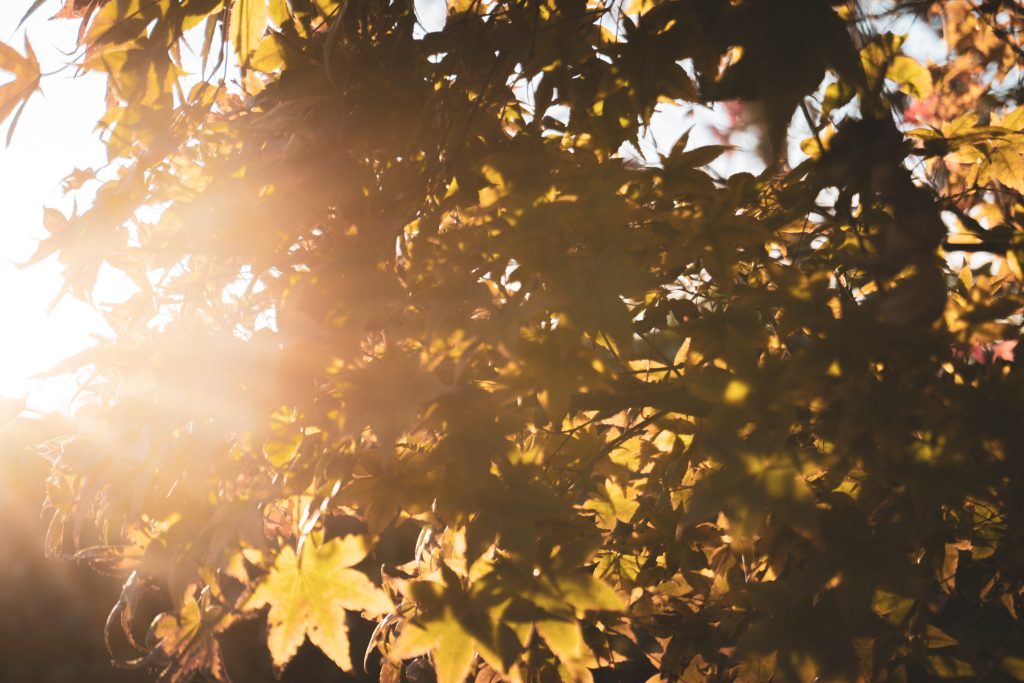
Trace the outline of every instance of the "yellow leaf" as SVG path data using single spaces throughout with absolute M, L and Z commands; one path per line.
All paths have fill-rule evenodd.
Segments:
M 289 545 L 280 551 L 270 572 L 261 581 L 244 606 L 245 610 L 255 610 L 270 604 L 268 616 L 268 644 L 274 665 L 279 671 L 293 658 L 306 636 L 341 668 L 347 671 L 352 669 L 344 610 L 362 610 L 379 614 L 390 609 L 390 602 L 384 593 L 361 572 L 349 568 L 364 558 L 367 552 L 364 539 L 359 536 L 349 536 L 322 543 L 319 533 L 306 538 L 300 559 Z
M 442 632 L 433 656 L 438 683 L 462 683 L 469 672 L 475 656 L 472 639 L 453 619 Z
M 193 678 L 193 674 L 201 672 L 209 680 L 220 681 L 227 680 L 224 660 L 216 634 L 224 631 L 237 620 L 232 613 L 211 609 L 204 609 L 190 592 L 187 592 L 178 613 L 163 613 L 155 621 L 151 631 L 157 640 L 159 649 L 170 659 L 178 665 L 166 679 L 170 683 L 183 683 Z
M 969 678 L 974 676 L 975 671 L 971 664 L 965 661 L 952 657 L 936 655 L 927 656 L 926 660 L 928 667 L 935 678 Z
M 673 366 L 682 366 L 686 364 L 689 359 L 689 354 L 691 342 L 691 338 L 689 336 L 683 340 L 676 353 L 673 360 Z
M 628 524 L 639 507 L 639 503 L 635 499 L 635 491 L 632 500 L 629 495 L 629 490 L 608 479 L 605 483 L 604 491 L 598 492 L 598 497 L 586 501 L 583 506 L 584 509 L 594 510 L 598 516 L 598 520 L 602 528 L 609 529 L 613 528 L 618 520 Z
M 930 649 L 937 649 L 956 645 L 960 642 L 934 625 L 928 625 L 926 632 L 926 646 Z
M 457 14 L 469 11 L 473 6 L 479 4 L 473 0 L 447 0 L 447 3 L 449 14 Z
M 1007 113 L 1004 117 L 1000 118 L 996 116 L 992 116 L 992 126 L 997 126 L 1016 131 L 1020 131 L 1024 130 L 1024 107 L 1017 107 L 1011 112 Z
M 1013 656 L 1004 657 L 999 666 L 1009 675 L 1014 679 L 1020 681 L 1024 681 L 1024 659 Z
M 886 78 L 897 83 L 900 90 L 920 99 L 926 97 L 931 94 L 933 86 L 931 74 L 927 68 L 912 58 L 904 55 L 897 55 L 893 60 L 886 73 Z
M 393 660 L 400 661 L 420 656 L 429 652 L 437 643 L 439 636 L 430 629 L 421 627 L 414 623 L 408 623 L 402 627 L 399 637 L 389 651 L 388 654 Z
M 557 583 L 561 593 L 561 598 L 579 612 L 588 610 L 607 611 L 621 611 L 624 607 L 623 602 L 613 589 L 609 585 L 590 574 L 574 574 L 567 577 L 559 577 Z
M 271 33 L 261 40 L 251 59 L 251 67 L 256 70 L 265 73 L 270 73 L 275 71 L 284 65 L 284 55 L 282 43 L 275 33 Z
M 969 265 L 965 265 L 960 271 L 958 275 L 959 279 L 966 289 L 970 290 L 973 286 L 973 274 Z
M 267 0 L 233 0 L 231 9 L 229 34 L 230 40 L 241 64 L 248 65 L 250 58 L 260 44 L 267 26 L 269 15 Z
M 26 55 L 22 57 L 15 49 L 4 43 L 0 42 L 0 71 L 14 74 L 14 80 L 0 86 L 0 123 L 7 119 L 17 109 L 17 113 L 8 134 L 8 143 L 17 122 L 17 118 L 28 99 L 39 87 L 40 75 L 39 63 L 26 37 L 25 46 Z
M 303 435 L 299 432 L 285 436 L 277 437 L 266 440 L 263 445 L 263 454 L 274 467 L 283 467 L 293 460 L 298 452 L 303 440 Z
M 324 17 L 333 17 L 339 10 L 341 4 L 339 0 L 316 0 L 315 5 L 316 3 L 317 8 Z
M 1015 251 L 1011 250 L 1006 253 L 1006 262 L 1009 269 L 1016 279 L 1020 282 L 1024 282 L 1024 269 L 1022 269 L 1020 261 Z
M 434 650 L 433 659 L 438 683 L 462 683 L 469 672 L 475 656 L 475 651 L 472 637 L 465 631 L 450 611 L 446 611 L 441 619 L 435 619 L 422 626 L 411 623 L 404 626 L 398 639 L 388 654 L 393 661 L 398 661 L 426 653 L 430 650 Z
M 577 662 L 582 659 L 584 650 L 583 634 L 578 623 L 574 620 L 547 619 L 534 623 L 537 631 L 547 644 L 552 653 L 564 662 Z
M 269 7 L 269 16 L 274 25 L 280 27 L 284 25 L 291 17 L 291 11 L 289 6 L 287 0 L 270 0 Z
M 995 180 L 1007 187 L 1024 193 L 1024 154 L 1019 146 L 1004 145 L 992 149 L 988 155 L 984 173 L 979 173 L 979 181 L 984 182 Z
M 977 114 L 966 114 L 950 122 L 943 122 L 940 127 L 942 133 L 944 137 L 949 138 L 966 133 L 978 123 L 979 118 Z

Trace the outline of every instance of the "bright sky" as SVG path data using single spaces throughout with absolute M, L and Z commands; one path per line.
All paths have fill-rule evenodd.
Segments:
M 27 260 L 45 234 L 42 225 L 42 206 L 69 208 L 61 193 L 61 180 L 76 167 L 95 167 L 105 162 L 105 153 L 92 127 L 104 110 L 102 83 L 96 77 L 75 77 L 71 69 L 43 78 L 43 95 L 36 94 L 26 107 L 10 147 L 0 149 L 0 322 L 4 333 L 0 343 L 0 397 L 17 398 L 27 395 L 30 409 L 66 411 L 77 385 L 71 376 L 43 381 L 32 377 L 90 343 L 90 335 L 105 329 L 99 314 L 86 304 L 67 298 L 47 317 L 47 309 L 61 287 L 60 265 L 53 256 L 39 265 L 20 270 L 15 264 Z M 43 73 L 55 71 L 68 62 L 75 46 L 76 24 L 69 21 L 47 21 L 46 6 L 16 34 L 14 30 L 30 2 L 7 0 L 0 4 L 0 39 L 23 52 L 26 31 L 37 54 Z

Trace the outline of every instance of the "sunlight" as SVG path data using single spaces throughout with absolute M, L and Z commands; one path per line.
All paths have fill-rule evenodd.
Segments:
M 48 311 L 62 285 L 61 265 L 52 257 L 37 265 L 23 269 L 16 266 L 28 259 L 45 233 L 42 226 L 42 206 L 55 207 L 68 214 L 72 206 L 62 197 L 61 180 L 76 168 L 97 167 L 106 161 L 103 147 L 92 126 L 104 110 L 102 79 L 94 76 L 76 77 L 70 68 L 45 79 L 42 96 L 32 99 L 23 113 L 10 146 L 0 152 L 0 179 L 3 225 L 0 242 L 0 315 L 7 325 L 0 347 L 0 397 L 27 398 L 28 407 L 35 410 L 69 412 L 78 381 L 70 375 L 46 379 L 37 377 L 64 358 L 90 345 L 91 335 L 103 333 L 105 326 L 98 312 L 89 305 L 66 297 L 48 315 Z M 0 37 L 21 47 L 25 31 L 30 37 L 44 73 L 57 71 L 70 60 L 66 54 L 74 49 L 77 28 L 73 22 L 49 21 L 42 12 L 31 18 L 19 33 Z M 0 25 L 10 30 L 17 25 L 25 8 L 22 3 L 3 3 L 0 7 Z M 99 298 L 123 299 L 127 292 L 122 284 L 108 277 L 101 280 Z

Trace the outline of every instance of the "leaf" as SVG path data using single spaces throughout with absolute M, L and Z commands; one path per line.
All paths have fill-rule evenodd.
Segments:
M 66 193 L 75 190 L 79 189 L 85 185 L 88 181 L 96 179 L 96 173 L 92 168 L 82 169 L 75 168 L 71 173 L 62 180 L 62 188 Z
M 1005 128 L 1016 131 L 1024 131 L 1024 106 L 1018 106 L 1012 111 L 1005 115 L 997 124 L 993 120 L 993 125 L 998 125 Z
M 919 99 L 923 99 L 931 94 L 933 87 L 932 77 L 928 69 L 912 58 L 905 55 L 896 55 L 886 72 L 886 78 L 897 83 L 900 90 Z
M 349 568 L 362 560 L 367 552 L 364 539 L 359 536 L 348 536 L 321 543 L 321 535 L 312 534 L 303 545 L 301 560 L 290 546 L 285 546 L 279 553 L 269 574 L 259 582 L 243 609 L 254 610 L 270 605 L 268 616 L 268 645 L 275 668 L 279 671 L 293 658 L 306 636 L 343 670 L 352 671 L 347 632 L 345 610 L 362 610 L 376 614 L 390 610 L 390 602 L 384 592 L 377 587 L 362 572 Z
M 432 651 L 438 683 L 462 683 L 470 671 L 475 655 L 472 637 L 459 623 L 450 610 L 446 610 L 443 616 L 420 625 L 413 623 L 407 624 L 389 654 L 393 661 L 411 658 Z
M 1024 681 L 1024 658 L 1013 656 L 1008 656 L 1001 659 L 999 666 L 1010 676 L 1015 680 Z
M 18 110 L 11 123 L 7 138 L 9 143 L 20 114 L 31 95 L 39 88 L 41 74 L 39 64 L 30 44 L 26 36 L 24 57 L 7 44 L 0 42 L 0 70 L 14 74 L 14 80 L 0 86 L 0 123 L 8 119 L 14 111 Z
M 636 499 L 635 491 L 631 491 L 610 479 L 606 479 L 604 490 L 596 492 L 598 497 L 587 500 L 582 508 L 593 510 L 597 513 L 602 528 L 610 529 L 614 527 L 616 522 L 629 523 L 641 504 Z
M 934 625 L 927 625 L 925 640 L 926 646 L 930 649 L 936 649 L 958 645 L 959 641 Z
M 836 82 L 828 85 L 825 90 L 822 105 L 822 115 L 823 117 L 849 103 L 856 94 L 856 90 L 851 86 L 845 82 Z
M 975 673 L 975 669 L 969 662 L 953 657 L 937 655 L 931 655 L 925 658 L 933 676 L 940 679 L 973 677 Z
M 577 573 L 566 577 L 559 577 L 557 583 L 560 590 L 562 599 L 568 604 L 578 610 L 615 611 L 621 611 L 624 607 L 623 601 L 609 585 L 589 573 Z
M 271 73 L 282 67 L 284 63 L 284 50 L 283 43 L 276 33 L 271 33 L 260 41 L 258 47 L 252 56 L 250 66 L 258 71 L 265 73 Z
M 216 634 L 225 630 L 237 619 L 229 613 L 221 613 L 219 608 L 204 610 L 190 591 L 185 598 L 181 607 L 177 613 L 159 615 L 152 628 L 152 635 L 158 640 L 158 648 L 169 660 L 161 672 L 161 683 L 186 683 L 193 679 L 194 674 L 200 673 L 211 680 L 224 683 L 230 682 Z
M 272 465 L 279 468 L 283 467 L 293 460 L 298 453 L 303 440 L 303 436 L 300 431 L 291 435 L 271 438 L 264 442 L 263 447 L 263 454 Z
M 979 181 L 984 183 L 995 179 L 1002 184 L 1024 194 L 1024 149 L 1017 146 L 1005 145 L 1000 145 L 991 150 L 987 155 L 983 170 L 979 171 Z
M 240 64 L 248 67 L 251 58 L 262 41 L 267 25 L 269 17 L 269 11 L 267 0 L 232 0 L 229 27 L 229 38 L 234 48 Z
M 438 683 L 461 683 L 467 676 L 475 656 L 472 638 L 460 627 L 452 621 L 440 634 L 433 657 Z
M 536 622 L 535 626 L 539 634 L 545 641 L 552 652 L 564 662 L 577 662 L 582 659 L 584 648 L 583 633 L 577 621 L 571 620 L 548 619 Z
M 881 35 L 875 36 L 860 52 L 861 60 L 867 79 L 869 88 L 875 89 L 881 86 L 880 76 L 887 70 L 904 41 L 906 37 L 888 32 Z

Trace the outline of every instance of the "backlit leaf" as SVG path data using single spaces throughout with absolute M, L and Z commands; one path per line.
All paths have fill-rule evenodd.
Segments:
M 266 30 L 269 17 L 269 8 L 266 0 L 231 0 L 231 10 L 229 22 L 229 31 L 230 39 L 240 63 L 247 65 L 261 43 Z
M 887 78 L 897 83 L 901 90 L 917 98 L 924 98 L 930 95 L 932 91 L 932 77 L 927 68 L 912 58 L 905 55 L 896 55 L 886 73 Z
M 275 667 L 281 669 L 291 660 L 306 637 L 345 671 L 351 670 L 345 610 L 365 611 L 376 615 L 391 608 L 385 594 L 362 573 L 350 568 L 366 556 L 366 545 L 360 536 L 348 536 L 323 543 L 315 533 L 307 538 L 302 550 L 301 560 L 289 545 L 281 549 L 268 575 L 259 582 L 244 607 L 253 610 L 269 605 L 267 641 Z

